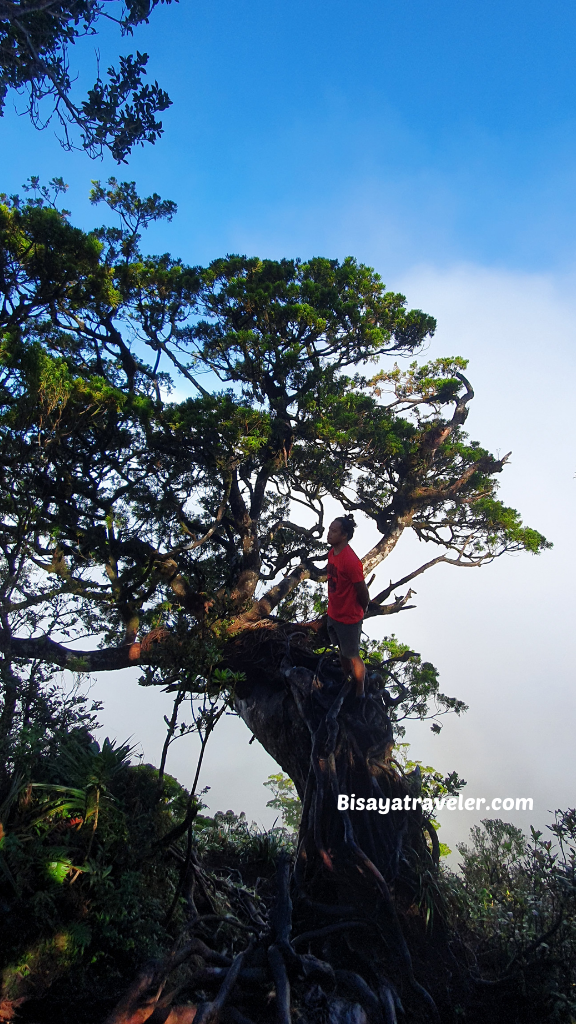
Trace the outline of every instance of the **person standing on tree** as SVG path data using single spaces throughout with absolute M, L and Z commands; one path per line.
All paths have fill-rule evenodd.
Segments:
M 331 547 L 328 556 L 328 597 L 327 628 L 331 641 L 339 647 L 341 665 L 346 675 L 351 674 L 356 684 L 356 698 L 364 697 L 365 665 L 360 657 L 359 650 L 364 615 L 369 603 L 369 592 L 365 582 L 362 563 L 349 544 L 356 525 L 351 515 L 336 518 L 328 529 L 327 540 Z

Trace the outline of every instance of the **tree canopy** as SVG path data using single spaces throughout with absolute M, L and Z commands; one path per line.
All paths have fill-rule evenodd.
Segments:
M 38 658 L 64 667 L 82 659 L 86 669 L 120 667 L 147 659 L 138 642 L 155 630 L 215 637 L 262 625 L 306 581 L 322 580 L 326 498 L 375 522 L 381 539 L 362 555 L 367 577 L 386 557 L 408 529 L 438 551 L 374 596 L 368 615 L 388 615 L 408 606 L 410 590 L 389 597 L 435 563 L 478 566 L 507 552 L 543 550 L 548 542 L 497 497 L 497 478 L 506 463 L 467 437 L 463 430 L 473 393 L 461 357 L 389 364 L 382 358 L 411 356 L 434 332 L 435 320 L 418 310 L 407 310 L 404 296 L 386 290 L 378 274 L 353 259 L 265 260 L 232 255 L 197 268 L 169 255 L 143 256 L 139 231 L 152 219 L 173 214 L 175 207 L 156 196 L 139 200 L 133 185 L 95 185 L 92 202 L 105 202 L 121 216 L 121 226 L 83 233 L 42 196 L 24 201 L 5 198 L 0 211 L 2 379 L 2 549 L 4 561 L 2 648 L 19 658 Z M 81 635 L 99 638 L 99 648 L 80 654 L 60 641 Z M 193 397 L 171 400 L 173 384 L 193 390 Z
M 119 67 L 109 67 L 104 78 L 98 68 L 96 81 L 82 101 L 74 96 L 74 78 L 70 65 L 71 48 L 82 38 L 96 35 L 104 19 L 117 24 L 123 36 L 131 35 L 137 25 L 147 22 L 157 4 L 173 0 L 154 0 L 144 3 L 139 0 L 128 0 L 121 4 L 114 0 L 14 0 L 0 0 L 0 116 L 11 92 L 26 95 L 28 112 L 34 125 L 42 129 L 54 118 L 64 133 L 61 140 L 66 149 L 74 148 L 76 135 L 79 129 L 81 146 L 92 156 L 100 156 L 107 149 L 117 162 L 124 162 L 134 145 L 155 141 L 162 133 L 162 122 L 157 119 L 158 113 L 167 109 L 171 102 L 167 94 L 156 82 L 144 83 L 149 54 L 138 52 L 119 57 Z

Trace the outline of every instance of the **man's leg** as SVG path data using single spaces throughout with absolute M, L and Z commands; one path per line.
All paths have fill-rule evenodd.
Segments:
M 357 698 L 363 697 L 364 691 L 364 683 L 366 670 L 362 659 L 358 656 L 347 658 L 340 654 L 341 665 L 346 675 L 351 674 L 356 684 L 356 689 L 355 694 Z
M 352 675 L 356 685 L 356 697 L 361 698 L 364 694 L 365 666 L 359 655 L 359 650 L 362 627 L 362 621 L 354 625 L 342 624 L 328 617 L 327 622 L 328 631 L 331 642 L 338 646 L 341 665 L 345 675 Z

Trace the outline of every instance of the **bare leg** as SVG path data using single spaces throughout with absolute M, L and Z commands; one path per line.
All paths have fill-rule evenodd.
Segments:
M 356 684 L 356 697 L 362 697 L 364 693 L 365 666 L 359 655 L 349 659 L 340 655 L 340 659 L 343 670 L 347 674 L 351 674 Z

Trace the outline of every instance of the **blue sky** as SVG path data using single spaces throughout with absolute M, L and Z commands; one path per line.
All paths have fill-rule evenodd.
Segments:
M 101 223 L 103 214 L 86 203 L 90 179 L 114 174 L 178 202 L 179 212 L 173 223 L 152 227 L 145 245 L 198 264 L 230 251 L 269 256 L 352 255 L 377 268 L 390 288 L 404 291 L 410 304 L 438 316 L 439 328 L 429 355 L 468 355 L 476 394 L 469 422 L 471 435 L 500 452 L 514 452 L 502 480 L 502 496 L 555 543 L 552 553 L 505 559 L 479 572 L 433 570 L 419 580 L 416 609 L 385 624 L 439 667 L 443 688 L 471 704 L 465 720 L 449 722 L 438 739 L 425 728 L 412 732 L 413 756 L 466 777 L 471 796 L 532 796 L 535 800 L 534 824 L 545 825 L 548 809 L 573 805 L 575 689 L 574 617 L 576 468 L 573 384 L 576 377 L 576 7 L 567 3 L 378 1 L 349 2 L 226 0 L 208 5 L 186 1 L 155 11 L 149 25 L 138 30 L 133 44 L 151 54 L 150 71 L 173 97 L 161 142 L 134 153 L 127 168 L 62 152 L 49 130 L 39 134 L 9 108 L 0 123 L 1 189 L 13 193 L 30 174 L 62 175 L 71 186 L 67 201 L 77 222 L 87 227 Z M 228 721 L 208 756 L 204 782 L 212 784 L 211 809 L 230 807 L 271 823 L 262 782 L 275 767 L 238 721 Z M 142 742 L 146 760 L 159 760 L 165 697 L 148 691 L 134 701 L 134 682 L 122 676 L 97 680 L 95 696 L 105 698 L 105 732 Z M 99 41 L 103 67 L 130 48 L 109 27 Z M 414 567 L 415 553 L 407 543 L 381 571 L 396 579 Z M 82 84 L 91 85 L 94 41 L 85 41 L 74 55 Z M 174 746 L 169 767 L 186 783 L 193 756 L 183 742 Z M 470 819 L 450 821 L 442 838 L 451 844 L 465 836 Z
M 157 233 L 151 244 L 169 246 L 194 262 L 247 247 L 266 255 L 344 254 L 345 244 L 360 246 L 368 236 L 386 261 L 388 277 L 419 261 L 441 263 L 463 260 L 527 270 L 554 269 L 574 262 L 576 153 L 576 9 L 569 3 L 439 2 L 432 5 L 423 0 L 342 2 L 231 0 L 205 5 L 186 0 L 155 11 L 149 24 L 136 31 L 135 44 L 151 54 L 150 69 L 174 99 L 161 143 L 136 152 L 121 176 L 134 177 L 143 190 L 156 189 L 180 204 L 178 223 Z M 111 161 L 94 165 L 82 154 L 64 155 L 49 132 L 39 135 L 9 112 L 0 128 L 6 143 L 2 188 L 14 189 L 30 172 L 63 173 L 70 185 L 73 210 L 80 214 L 90 178 L 116 171 Z M 103 66 L 130 46 L 110 26 L 98 40 Z M 94 41 L 88 40 L 74 52 L 71 65 L 81 71 L 79 86 L 92 77 Z M 94 222 L 94 213 L 85 211 L 86 224 Z

